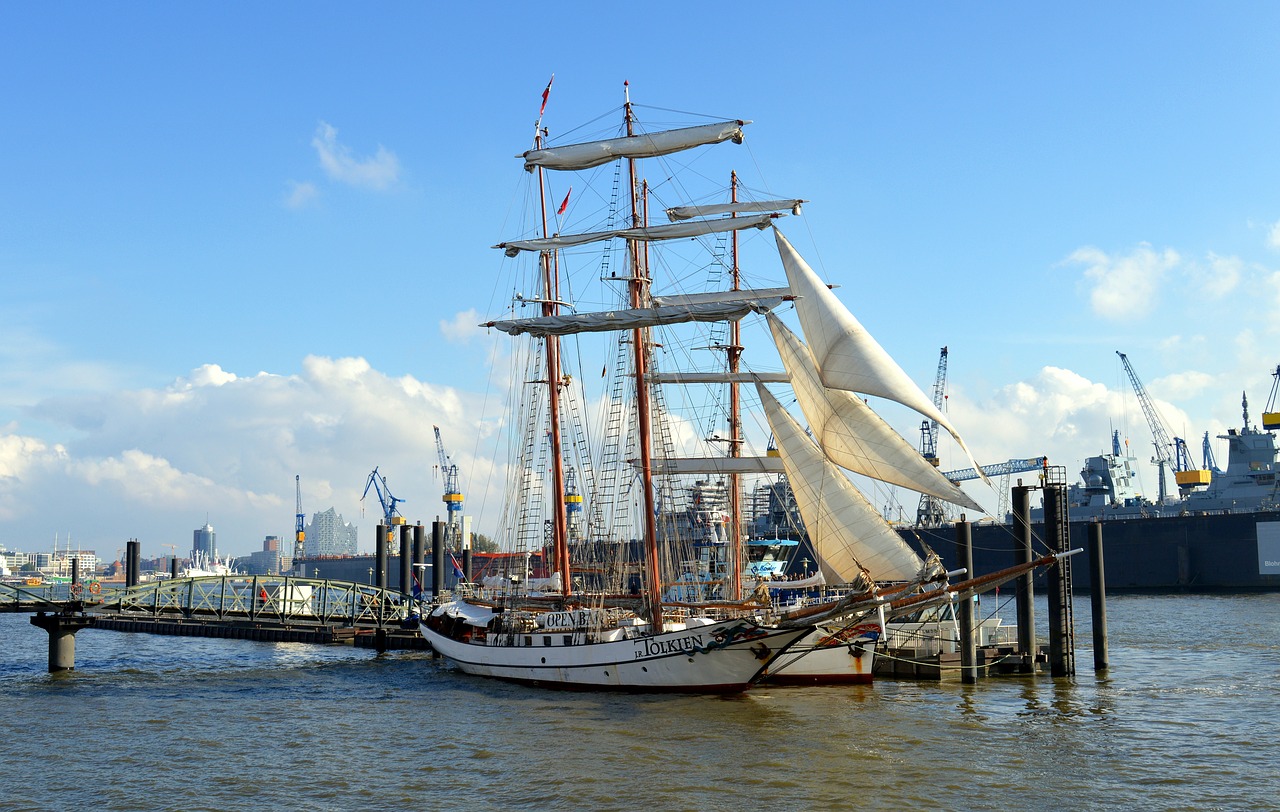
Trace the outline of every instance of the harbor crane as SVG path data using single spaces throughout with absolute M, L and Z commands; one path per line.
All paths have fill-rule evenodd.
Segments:
M 1159 503 L 1164 504 L 1168 498 L 1166 468 L 1173 471 L 1180 492 L 1184 494 L 1196 487 L 1209 484 L 1210 471 L 1192 469 L 1184 440 L 1170 435 L 1152 400 L 1134 370 L 1125 353 L 1116 351 L 1129 378 L 1152 432 L 1156 455 L 1150 461 L 1158 467 L 1158 479 Z
M 947 517 L 943 501 L 929 494 L 922 494 L 918 505 L 916 522 L 916 526 L 933 527 L 942 524 Z M 939 464 L 937 453 L 938 423 L 926 418 L 921 425 L 921 453 L 925 460 L 936 468 Z M 948 348 L 944 346 L 941 350 L 933 391 L 933 404 L 941 413 L 945 400 L 945 386 L 948 362 Z
M 389 536 L 394 532 L 392 528 L 396 525 L 404 525 L 407 521 L 399 513 L 397 505 L 405 500 L 393 496 L 386 484 L 386 476 L 379 476 L 379 471 L 376 466 L 367 479 L 365 489 L 360 500 L 363 514 L 363 503 L 370 489 L 373 488 L 383 509 L 384 521 Z
M 439 461 L 439 468 L 444 484 L 443 500 L 447 510 L 446 543 L 451 549 L 461 545 L 461 512 L 463 508 L 464 498 L 459 486 L 459 476 L 457 464 L 451 461 L 445 451 L 439 426 L 433 426 Z
M 1277 406 L 1277 397 L 1280 392 L 1280 365 L 1276 369 L 1272 374 L 1274 379 L 1272 387 L 1263 416 L 1263 430 L 1269 430 L 1280 429 L 1280 412 L 1276 412 Z
M 293 552 L 293 561 L 298 561 L 304 556 L 305 528 L 305 515 L 303 511 L 302 504 L 300 486 L 300 475 L 295 475 L 296 498 L 295 537 Z

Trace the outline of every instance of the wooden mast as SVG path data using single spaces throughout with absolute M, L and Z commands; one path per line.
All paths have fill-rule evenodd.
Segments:
M 552 487 L 551 509 L 553 514 L 553 555 L 556 569 L 561 573 L 563 595 L 571 594 L 572 583 L 567 536 L 567 522 L 565 500 L 565 479 L 561 433 L 560 408 L 560 392 L 563 381 L 561 367 L 559 338 L 550 334 L 545 339 L 550 432 Z M 559 307 L 558 286 L 558 269 L 553 260 L 553 251 L 545 250 L 540 253 L 543 292 L 541 306 L 542 316 L 555 316 Z M 550 236 L 546 209 L 545 170 L 540 166 L 538 172 L 540 214 L 544 239 Z M 535 150 L 542 147 L 542 133 L 540 124 L 535 134 Z
M 729 476 L 729 542 L 727 546 L 729 553 L 729 599 L 738 600 L 741 596 L 742 546 L 742 528 L 740 484 L 740 475 L 733 471 Z M 739 386 L 734 380 L 730 385 L 730 424 L 729 457 L 734 458 L 741 457 L 741 410 Z M 734 318 L 729 324 L 728 369 L 732 379 L 739 370 L 739 364 L 742 351 L 740 328 L 740 320 Z M 739 234 L 734 229 L 731 239 L 731 290 L 741 290 L 738 258 Z M 731 202 L 737 203 L 737 171 L 731 173 Z M 735 211 L 731 216 L 737 218 Z
M 653 475 L 651 409 L 647 380 L 648 342 L 645 328 L 637 328 L 632 331 L 633 360 L 637 405 L 638 439 L 640 454 L 644 520 L 644 541 L 651 627 L 656 633 L 663 630 L 657 529 Z M 648 292 L 647 269 L 641 259 L 639 240 L 628 240 L 631 271 L 629 281 L 630 307 L 639 308 L 647 304 Z M 635 158 L 628 158 L 632 227 L 641 227 L 641 220 Z M 634 121 L 629 94 L 629 82 L 624 82 L 626 130 L 628 137 L 634 136 Z

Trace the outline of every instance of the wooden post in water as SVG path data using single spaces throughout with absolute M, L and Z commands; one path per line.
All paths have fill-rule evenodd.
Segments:
M 1101 522 L 1095 521 L 1089 524 L 1089 538 L 1091 589 L 1091 610 L 1095 671 L 1105 670 L 1109 667 L 1108 633 L 1106 613 L 1105 576 L 1103 545 L 1103 531 Z
M 408 596 L 412 593 L 411 567 L 412 545 L 412 540 L 411 536 L 413 528 L 407 524 L 400 526 L 400 566 L 399 577 L 400 590 L 403 595 Z
M 438 596 L 445 591 L 445 576 L 446 568 L 444 544 L 444 536 L 445 524 L 437 519 L 432 523 L 432 580 L 433 598 Z
M 971 596 L 962 600 L 959 606 L 958 622 L 959 628 L 962 683 L 973 684 L 977 682 L 977 651 L 975 631 L 974 604 Z M 958 566 L 965 568 L 967 577 L 973 578 L 972 528 L 963 513 L 955 525 L 958 554 Z
M 1016 606 L 1018 649 L 1022 657 L 1021 672 L 1030 673 L 1034 671 L 1036 651 L 1033 572 L 1029 571 L 1016 579 Z M 1022 485 L 1019 479 L 1019 484 L 1012 489 L 1012 510 L 1014 518 L 1014 527 L 1017 538 L 1015 550 L 1017 563 L 1029 563 L 1032 559 L 1032 537 L 1030 517 L 1030 487 Z

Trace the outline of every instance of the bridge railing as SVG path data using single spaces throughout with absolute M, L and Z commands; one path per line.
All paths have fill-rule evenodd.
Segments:
M 86 603 L 85 610 L 97 615 L 209 620 L 223 622 L 254 620 L 287 624 L 339 626 L 382 627 L 395 625 L 408 616 L 413 607 L 412 602 L 397 591 L 351 582 L 276 576 L 204 576 L 156 581 L 96 596 L 98 600 Z

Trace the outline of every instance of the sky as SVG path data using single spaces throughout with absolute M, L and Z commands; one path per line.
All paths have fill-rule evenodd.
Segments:
M 493 409 L 494 342 L 477 324 L 511 305 L 495 284 L 509 227 L 543 88 L 556 75 L 543 124 L 556 136 L 619 107 L 625 80 L 633 99 L 656 109 L 750 119 L 744 158 L 772 189 L 807 199 L 802 225 L 787 224 L 814 251 L 811 263 L 926 393 L 948 346 L 947 413 L 982 463 L 1046 455 L 1074 480 L 1084 457 L 1106 451 L 1116 430 L 1139 459 L 1142 490 L 1155 495 L 1150 431 L 1116 351 L 1125 351 L 1169 428 L 1200 458 L 1201 438 L 1240 426 L 1242 392 L 1255 425 L 1273 392 L 1280 298 L 1280 55 L 1274 46 L 1280 8 L 1270 3 L 887 4 L 860 3 L 747 3 L 618 5 L 566 2 L 547 10 L 498 4 L 346 3 L 3 3 L 0 22 L 0 546 L 47 551 L 57 540 L 110 557 L 135 537 L 147 556 L 190 550 L 192 532 L 209 521 L 224 553 L 247 555 L 268 535 L 292 537 L 297 476 L 306 515 L 333 507 L 359 525 L 367 549 L 382 508 L 361 493 L 377 467 L 408 520 L 429 522 L 443 512 L 434 425 L 458 469 L 478 531 L 494 528 L 497 497 L 483 414 Z M 964 468 L 963 456 L 943 446 L 943 468 Z

